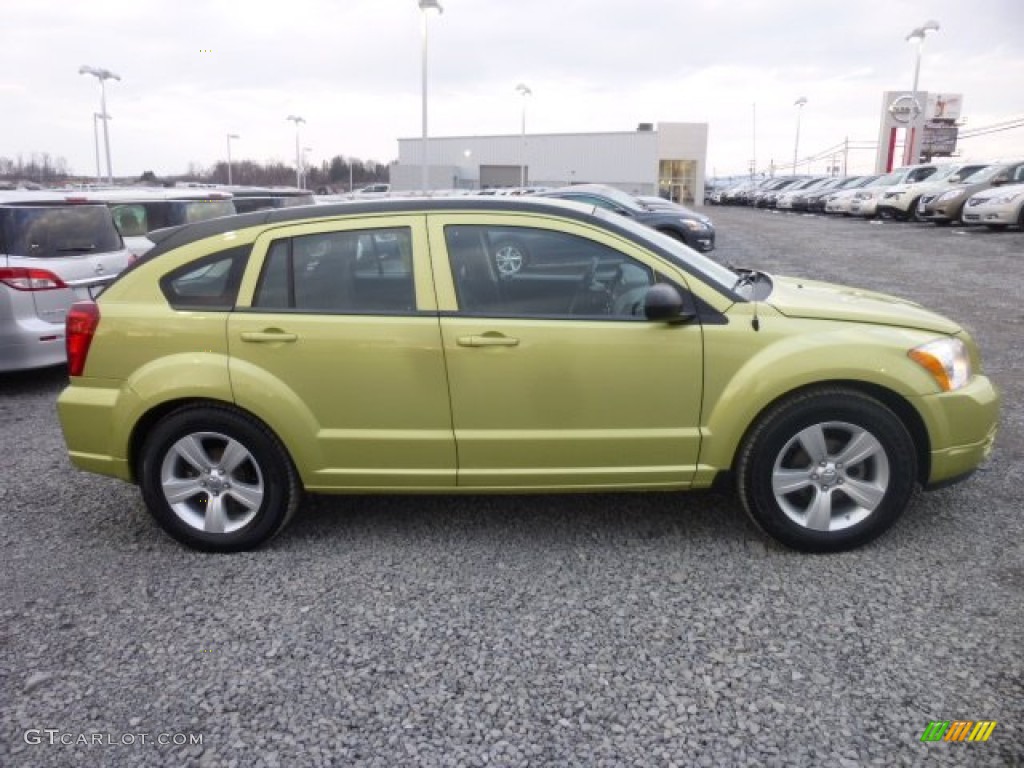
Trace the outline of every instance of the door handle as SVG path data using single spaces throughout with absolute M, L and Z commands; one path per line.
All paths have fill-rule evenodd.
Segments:
M 508 337 L 501 335 L 486 335 L 459 336 L 456 341 L 459 346 L 470 347 L 500 346 L 509 347 L 516 346 L 520 343 L 518 338 Z
M 277 330 L 268 330 L 264 331 L 259 331 L 241 332 L 241 338 L 243 341 L 260 343 L 277 342 L 294 342 L 298 338 L 297 334 L 284 332 Z

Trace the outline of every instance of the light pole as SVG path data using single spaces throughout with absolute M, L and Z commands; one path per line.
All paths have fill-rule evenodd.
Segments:
M 527 97 L 532 95 L 531 89 L 523 83 L 516 85 L 516 90 L 522 97 L 521 141 L 520 184 L 520 188 L 525 187 L 526 147 L 526 109 Z
M 303 170 L 300 188 L 305 188 L 308 182 L 306 175 L 306 169 L 308 166 L 307 157 L 307 153 L 311 152 L 313 148 L 306 146 L 308 147 L 303 147 L 302 154 L 303 165 L 302 163 Z
M 240 136 L 236 134 L 228 133 L 226 138 L 227 150 L 227 184 L 232 186 L 232 170 L 231 147 L 231 139 L 240 139 Z
M 807 102 L 807 98 L 802 96 L 793 103 L 798 108 L 796 128 L 796 132 L 793 167 L 792 175 L 796 176 L 800 131 L 800 124 L 802 109 Z
M 294 122 L 296 131 L 295 140 L 296 172 L 296 186 L 302 188 L 302 157 L 300 151 L 300 124 L 306 122 L 301 116 L 289 115 L 286 120 Z
M 102 180 L 101 164 L 100 155 L 99 140 L 98 119 L 111 119 L 111 116 L 102 114 L 97 112 L 93 112 L 94 134 L 95 159 L 96 165 L 96 180 L 99 184 Z
M 917 46 L 912 92 L 913 104 L 912 108 L 913 114 L 909 127 L 904 149 L 904 165 L 911 165 L 916 163 L 917 129 L 919 118 L 923 110 L 918 100 L 918 92 L 919 74 L 923 45 L 927 31 L 937 31 L 941 28 L 936 20 L 928 20 L 921 26 L 914 29 L 905 37 L 906 41 L 915 41 Z
M 427 87 L 428 81 L 428 12 L 434 10 L 439 14 L 443 13 L 443 9 L 438 0 L 418 0 L 418 5 L 421 11 L 422 21 L 422 132 L 421 159 L 421 190 L 425 195 L 428 185 L 428 167 L 427 163 L 428 131 Z
M 112 174 L 109 135 L 107 122 L 109 118 L 106 108 L 105 99 L 105 81 L 109 79 L 120 80 L 120 76 L 106 69 L 85 65 L 79 67 L 79 74 L 86 74 L 95 76 L 99 81 L 101 88 L 101 117 L 104 122 L 104 139 L 106 159 L 107 178 L 109 183 L 113 184 Z

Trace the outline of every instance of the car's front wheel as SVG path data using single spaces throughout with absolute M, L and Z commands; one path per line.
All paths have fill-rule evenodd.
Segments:
M 908 504 L 916 485 L 917 463 L 914 442 L 901 420 L 885 404 L 859 391 L 839 388 L 801 393 L 779 403 L 761 417 L 742 446 L 738 464 L 738 489 L 745 508 L 756 524 L 779 541 L 798 550 L 817 552 L 840 551 L 860 546 L 876 538 L 893 524 Z
M 148 509 L 162 528 L 184 544 L 200 550 L 230 552 L 256 548 L 282 530 L 297 509 L 300 495 L 298 479 L 289 456 L 276 438 L 265 426 L 240 412 L 217 406 L 186 407 L 173 412 L 158 422 L 143 445 L 138 475 L 143 497 Z

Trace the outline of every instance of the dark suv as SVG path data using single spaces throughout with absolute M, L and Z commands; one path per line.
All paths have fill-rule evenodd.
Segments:
M 637 221 L 678 240 L 697 251 L 708 252 L 715 248 L 715 229 L 707 218 L 694 213 L 675 209 L 655 208 L 622 191 L 610 186 L 598 184 L 582 184 L 543 192 L 542 196 L 572 200 L 609 210 Z

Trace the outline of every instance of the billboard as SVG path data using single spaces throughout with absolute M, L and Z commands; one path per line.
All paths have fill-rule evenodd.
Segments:
M 958 126 L 950 123 L 927 122 L 923 126 L 923 133 L 920 151 L 924 155 L 931 157 L 943 156 L 948 157 L 954 153 L 958 136 Z
M 925 120 L 947 120 L 954 121 L 960 119 L 963 100 L 963 94 L 935 93 L 929 93 L 926 101 L 925 114 Z

